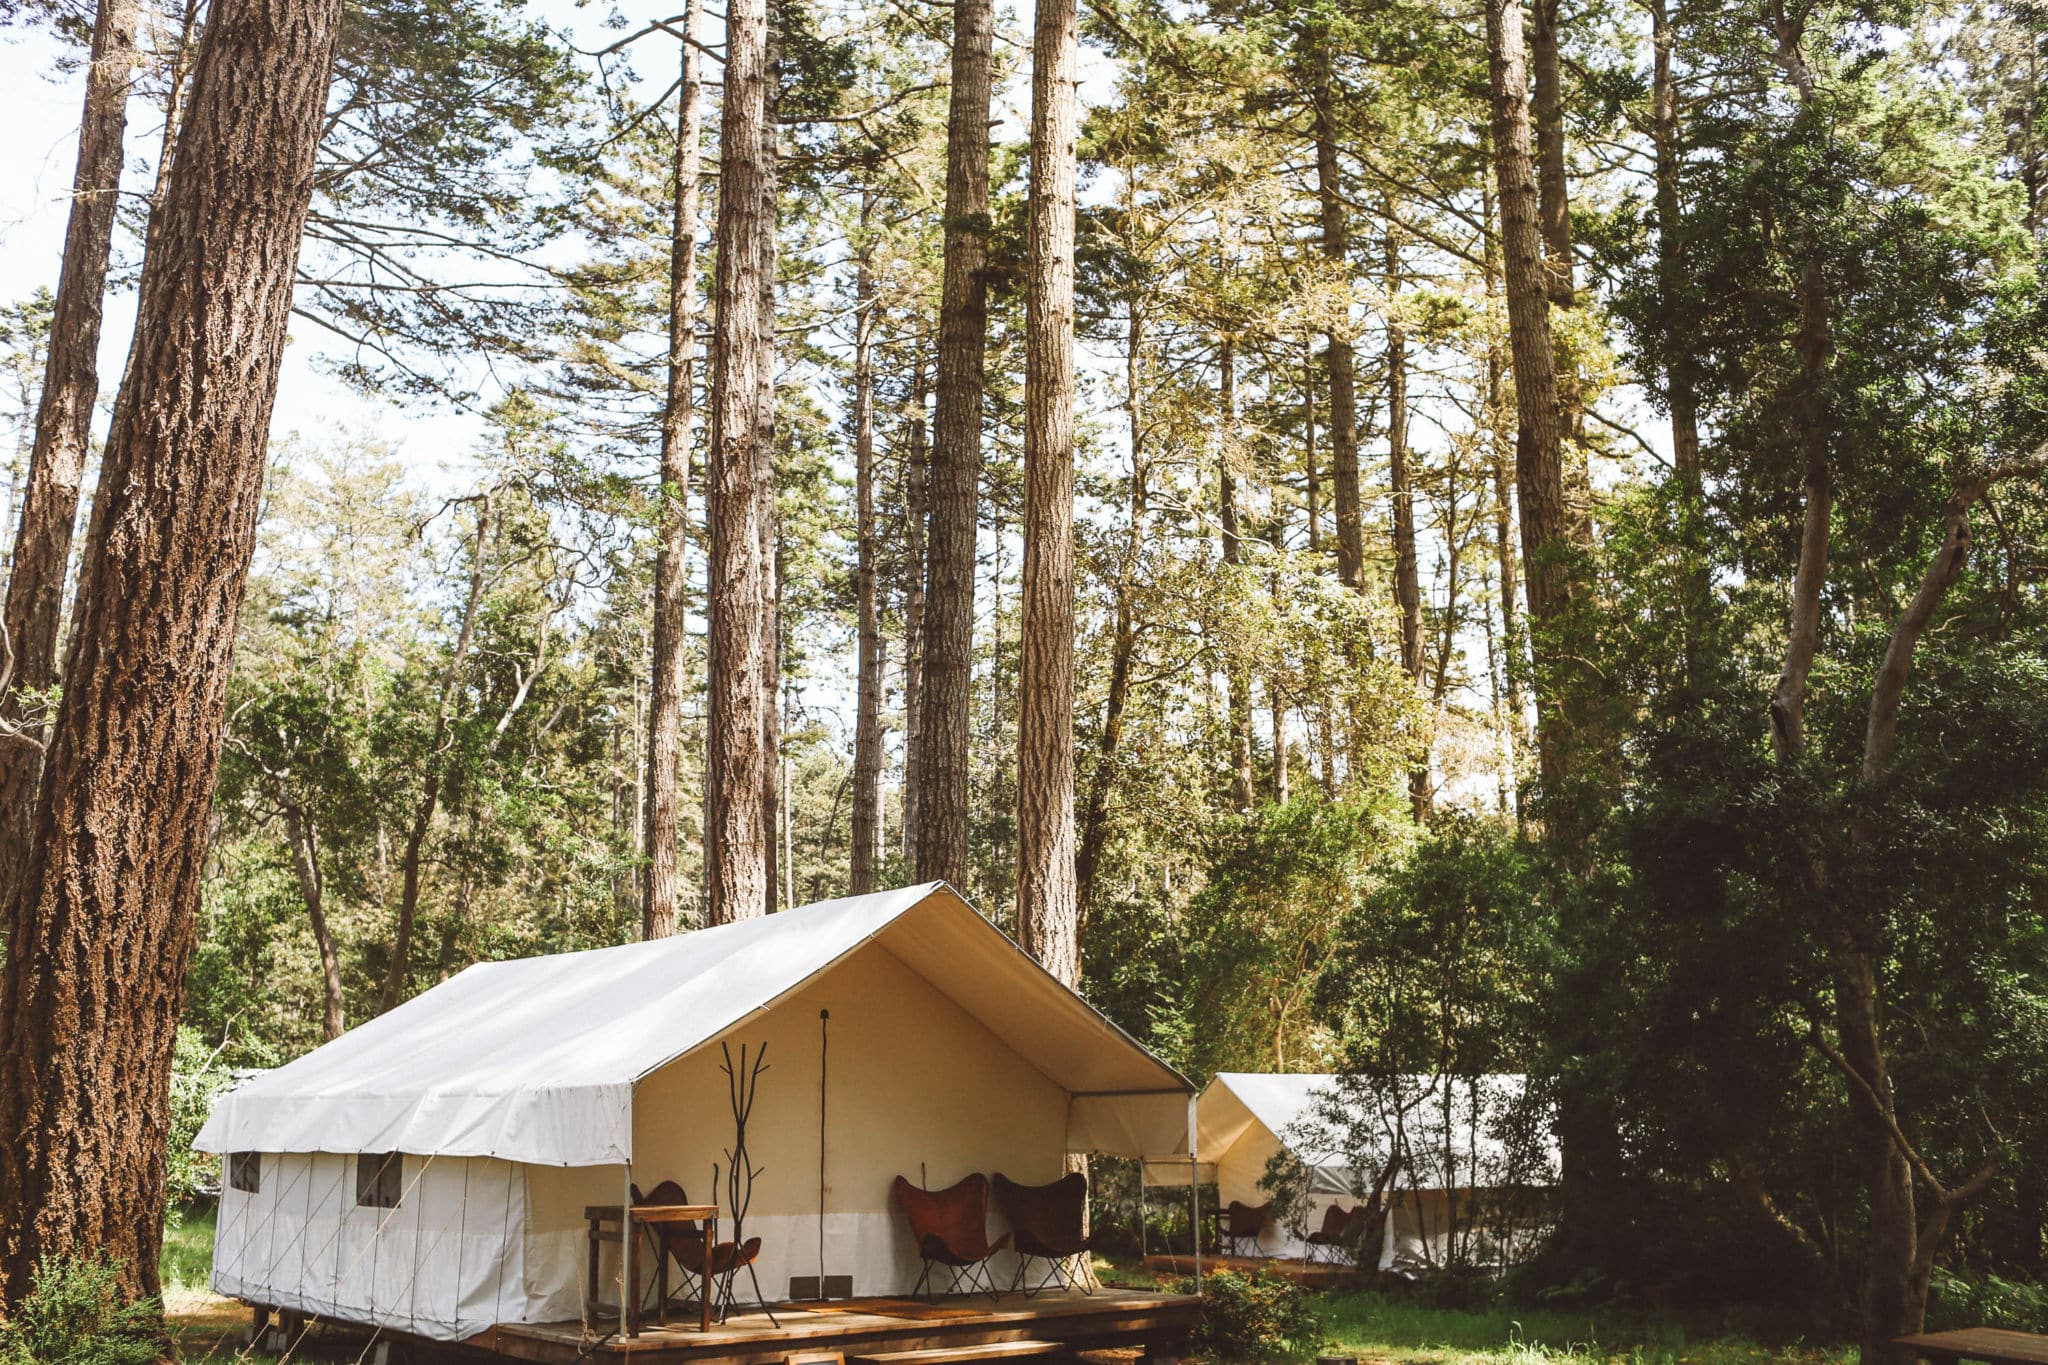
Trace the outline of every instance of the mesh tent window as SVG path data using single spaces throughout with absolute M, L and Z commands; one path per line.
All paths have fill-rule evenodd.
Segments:
M 402 1186 L 402 1154 L 392 1153 L 362 1153 L 357 1156 L 356 1203 L 359 1207 L 395 1208 L 399 1205 Z
M 232 1153 L 229 1158 L 229 1182 L 232 1188 L 241 1192 L 260 1193 L 261 1158 L 259 1153 L 245 1151 Z

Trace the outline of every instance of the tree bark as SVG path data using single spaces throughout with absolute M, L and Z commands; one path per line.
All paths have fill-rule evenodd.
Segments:
M 775 292 L 779 208 L 780 13 L 777 0 L 767 0 L 764 92 L 761 122 L 761 232 L 759 239 L 761 287 L 756 297 L 759 338 L 765 355 L 757 376 L 754 455 L 764 511 L 760 524 L 760 553 L 765 575 L 761 625 L 765 663 L 762 704 L 763 734 L 762 822 L 765 832 L 765 891 L 760 913 L 771 914 L 788 901 L 783 892 L 790 886 L 789 847 L 792 841 L 786 801 L 787 771 L 783 746 L 785 691 L 782 615 L 784 571 L 775 483 L 776 401 L 775 395 L 776 335 Z
M 1242 561 L 1242 544 L 1235 472 L 1237 403 L 1236 392 L 1236 360 L 1234 340 L 1226 335 L 1219 345 L 1219 410 L 1218 473 L 1221 558 L 1228 578 Z M 1228 720 L 1233 766 L 1231 797 L 1233 808 L 1241 812 L 1250 810 L 1254 796 L 1252 699 L 1250 673 L 1244 661 L 1243 643 L 1225 630 L 1223 641 Z
M 769 72 L 767 0 L 731 0 L 727 21 L 728 46 L 721 122 L 712 424 L 707 470 L 710 534 L 708 631 L 710 658 L 707 718 L 706 915 L 713 924 L 762 914 L 774 892 L 769 869 L 767 789 L 775 770 L 766 746 L 773 667 L 767 621 L 772 571 L 764 553 L 772 508 L 759 451 L 761 390 L 771 363 L 771 340 L 762 330 L 763 298 L 772 288 L 763 268 L 774 226 L 763 215 L 771 172 L 765 162 Z
M 54 727 L 29 855 L 9 912 L 16 931 L 0 996 L 0 1258 L 0 1303 L 19 1299 L 40 1258 L 105 1252 L 118 1260 L 126 1293 L 157 1293 L 172 1058 L 182 980 L 192 943 L 236 632 L 255 537 L 271 414 L 340 12 L 341 0 L 217 0 L 206 27 L 173 178 L 139 288 L 135 358 L 105 451 L 94 533 L 87 547 L 67 692 Z
M 1027 224 L 1024 551 L 1019 676 L 1018 779 L 1018 938 L 1021 945 L 1060 981 L 1077 986 L 1080 970 L 1075 857 L 1073 720 L 1074 574 L 1073 515 L 1075 436 L 1074 320 L 1078 31 L 1076 0 L 1038 0 L 1033 51 L 1031 169 Z
M 1390 200 L 1385 204 L 1389 228 L 1384 245 L 1385 280 L 1390 309 L 1387 330 L 1388 428 L 1395 596 L 1401 622 L 1401 653 L 1403 666 L 1418 697 L 1422 694 L 1426 672 L 1408 433 L 1407 364 L 1405 330 L 1393 308 L 1400 281 L 1399 249 L 1391 226 L 1396 217 Z M 1408 787 L 1412 814 L 1417 823 L 1427 823 L 1431 815 L 1432 793 L 1428 738 L 1425 733 L 1408 769 Z
M 686 692 L 688 504 L 693 434 L 698 219 L 700 214 L 702 135 L 700 58 L 695 45 L 700 0 L 685 0 L 674 170 L 674 202 L 670 258 L 667 392 L 661 431 L 661 517 L 655 569 L 646 787 L 645 876 L 641 930 L 643 939 L 667 937 L 676 930 L 680 895 L 680 774 L 682 714 Z
M 986 273 L 989 208 L 990 115 L 994 18 L 992 0 L 955 0 L 948 136 L 944 255 L 932 462 L 926 598 L 926 648 L 923 665 L 917 876 L 922 880 L 942 879 L 964 888 L 968 873 L 967 807 L 977 523 L 987 310 Z
M 1560 556 L 1568 524 L 1562 484 L 1561 454 L 1563 433 L 1548 315 L 1549 311 L 1530 138 L 1521 9 L 1518 0 L 1487 0 L 1486 8 L 1494 161 L 1517 418 L 1516 474 L 1524 584 L 1531 625 L 1540 632 L 1563 612 L 1569 593 L 1569 573 Z M 1556 702 L 1538 690 L 1538 754 L 1547 785 L 1564 777 L 1564 736 Z
M 853 410 L 856 475 L 858 664 L 851 826 L 849 894 L 864 894 L 875 889 L 882 746 L 882 643 L 877 596 L 877 540 L 874 482 L 872 353 L 875 304 L 871 245 L 867 235 L 876 197 L 870 188 L 863 193 L 856 258 L 856 300 Z
M 1333 497 L 1337 535 L 1337 556 L 1340 581 L 1357 591 L 1363 591 L 1363 542 L 1353 345 L 1347 331 L 1334 326 L 1327 335 Z M 1347 213 L 1338 158 L 1333 82 L 1328 53 L 1320 50 L 1313 55 L 1313 118 L 1321 251 L 1341 279 L 1348 281 L 1349 245 L 1345 217 Z M 1316 40 L 1327 43 L 1326 33 Z
M 1308 548 L 1311 555 L 1319 557 L 1323 551 L 1321 494 L 1316 425 L 1315 372 L 1312 343 L 1305 346 L 1302 380 L 1303 451 Z
M 135 59 L 138 7 L 134 0 L 100 0 L 95 16 L 70 211 L 16 533 L 0 625 L 13 653 L 12 688 L 0 682 L 0 725 L 23 721 L 22 691 L 43 692 L 57 683 L 59 625 L 98 386 L 97 363 L 105 286 L 122 169 L 129 81 Z M 0 906 L 6 905 L 25 864 L 44 756 L 38 744 L 0 741 Z
M 903 478 L 903 501 L 906 511 L 903 605 L 904 661 L 904 743 L 901 844 L 906 860 L 914 863 L 922 824 L 924 698 L 923 683 L 926 631 L 925 588 L 928 503 L 928 463 L 926 413 L 926 370 L 921 345 L 913 370 Z

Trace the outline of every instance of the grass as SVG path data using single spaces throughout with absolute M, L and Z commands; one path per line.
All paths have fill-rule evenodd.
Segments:
M 214 1294 L 209 1287 L 215 1226 L 213 1209 L 200 1211 L 185 1211 L 166 1227 L 159 1267 L 164 1287 L 164 1313 L 176 1360 L 186 1365 L 275 1365 L 276 1357 L 254 1352 L 243 1353 L 242 1334 L 249 1322 L 249 1311 L 241 1304 Z
M 1455 1308 L 1435 1305 L 1413 1296 L 1368 1289 L 1322 1291 L 1312 1296 L 1328 1340 L 1320 1353 L 1356 1357 L 1370 1365 L 1788 1365 L 1848 1365 L 1855 1357 L 1855 1347 L 1775 1332 L 1755 1320 L 1697 1314 L 1494 1305 Z M 1105 1282 L 1137 1288 L 1158 1287 L 1161 1281 L 1128 1258 L 1097 1260 L 1098 1273 Z
M 1797 1339 L 1766 1340 L 1730 1324 L 1681 1315 L 1592 1310 L 1575 1311 L 1499 1306 L 1444 1308 L 1370 1291 L 1325 1293 L 1320 1304 L 1329 1335 L 1342 1354 L 1409 1365 L 1527 1365 L 1556 1361 L 1622 1362 L 1626 1365 L 1760 1365 L 1764 1362 L 1798 1362 L 1802 1365 L 1836 1365 L 1854 1358 L 1853 1347 Z

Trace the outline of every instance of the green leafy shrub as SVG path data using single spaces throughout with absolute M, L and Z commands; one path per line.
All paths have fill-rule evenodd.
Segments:
M 160 1332 L 160 1308 L 155 1300 L 124 1303 L 116 1264 L 102 1257 L 40 1261 L 30 1293 L 17 1305 L 14 1315 L 0 1326 L 0 1365 L 152 1365 L 166 1354 Z
M 2012 1330 L 2040 1333 L 2048 1332 L 2048 1286 L 2022 1280 L 2010 1280 L 1988 1272 L 1980 1277 L 1936 1266 L 1931 1277 L 1928 1314 L 1930 1331 L 1986 1325 Z
M 1204 1301 L 1202 1319 L 1190 1343 L 1196 1351 L 1212 1360 L 1235 1362 L 1297 1360 L 1312 1354 L 1324 1339 L 1324 1325 L 1309 1294 L 1297 1283 L 1261 1271 L 1245 1274 L 1225 1271 L 1206 1276 L 1199 1286 Z M 1191 1279 L 1181 1282 L 1181 1292 L 1196 1292 L 1196 1283 Z

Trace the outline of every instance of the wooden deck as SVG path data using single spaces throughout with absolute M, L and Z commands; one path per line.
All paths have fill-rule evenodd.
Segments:
M 1312 1288 L 1328 1288 L 1355 1284 L 1360 1276 L 1358 1270 L 1348 1263 L 1305 1262 L 1294 1258 L 1205 1255 L 1200 1259 L 1201 1271 L 1205 1274 L 1226 1270 L 1241 1274 L 1265 1273 Z M 1181 1254 L 1156 1254 L 1143 1257 L 1144 1268 L 1159 1274 L 1191 1275 L 1195 1273 L 1195 1258 Z
M 470 1340 L 467 1345 L 515 1359 L 561 1365 L 586 1360 L 638 1365 L 781 1365 L 788 1360 L 810 1365 L 911 1352 L 938 1352 L 921 1358 L 932 1363 L 993 1343 L 1054 1343 L 1068 1352 L 1139 1344 L 1154 1358 L 1184 1355 L 1184 1343 L 1199 1314 L 1199 1298 L 1104 1287 L 1091 1294 L 1052 1292 L 1029 1298 L 1011 1292 L 993 1302 L 985 1296 L 947 1296 L 934 1303 L 902 1298 L 871 1298 L 775 1306 L 779 1328 L 760 1312 L 737 1313 L 705 1333 L 684 1325 L 643 1329 L 636 1338 L 586 1336 L 580 1322 L 500 1325 Z

